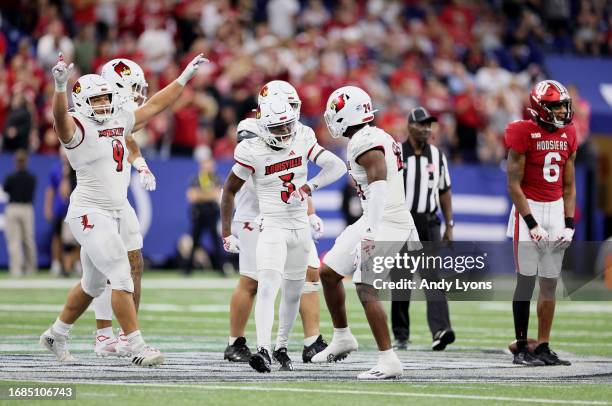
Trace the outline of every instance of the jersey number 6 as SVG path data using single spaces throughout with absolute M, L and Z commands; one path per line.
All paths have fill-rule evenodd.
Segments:
M 113 155 L 113 159 L 117 162 L 116 171 L 120 173 L 123 169 L 124 145 L 123 147 L 123 145 L 119 140 L 115 139 L 112 141 Z
M 551 152 L 546 155 L 544 160 L 543 171 L 543 176 L 546 181 L 552 183 L 556 182 L 559 178 L 560 174 L 560 167 L 555 162 L 561 161 L 561 155 L 557 152 Z

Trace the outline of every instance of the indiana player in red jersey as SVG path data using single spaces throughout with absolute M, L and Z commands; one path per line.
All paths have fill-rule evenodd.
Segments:
M 561 360 L 549 347 L 550 332 L 554 316 L 556 283 L 560 274 L 564 251 L 570 244 L 574 235 L 575 188 L 574 165 L 577 145 L 575 130 L 572 120 L 572 105 L 567 89 L 557 81 L 545 80 L 535 85 L 530 94 L 530 112 L 532 120 L 515 121 L 506 128 L 505 143 L 508 150 L 508 190 L 514 204 L 510 217 L 508 233 L 513 239 L 517 283 L 513 300 L 513 310 L 517 349 L 514 358 L 514 364 L 532 366 L 555 365 L 570 365 L 569 361 Z M 535 284 L 538 275 L 540 290 L 537 307 L 538 325 L 538 344 L 533 353 L 528 352 L 527 337 L 530 303 Z

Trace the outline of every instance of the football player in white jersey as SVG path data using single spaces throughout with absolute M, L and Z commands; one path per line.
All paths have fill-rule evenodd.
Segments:
M 370 96 L 359 87 L 345 86 L 334 91 L 329 97 L 324 115 L 327 127 L 334 138 L 348 137 L 347 154 L 349 173 L 353 178 L 362 200 L 363 214 L 359 220 L 345 229 L 323 260 L 320 273 L 324 294 L 334 327 L 333 339 L 326 349 L 313 357 L 312 362 L 330 362 L 342 359 L 350 352 L 357 350 L 358 345 L 348 326 L 345 307 L 345 294 L 342 279 L 348 275 L 352 275 L 369 324 L 379 349 L 379 357 L 376 367 L 358 375 L 358 379 L 385 379 L 402 375 L 402 364 L 392 348 L 385 311 L 381 303 L 371 298 L 378 298 L 375 289 L 361 278 L 361 269 L 355 270 L 355 262 L 362 243 L 371 247 L 378 241 L 400 242 L 403 246 L 405 241 L 418 241 L 418 236 L 409 210 L 405 204 L 401 147 L 388 133 L 367 124 L 375 118 Z
M 287 353 L 288 337 L 298 311 L 300 299 L 305 279 L 311 241 L 307 211 L 307 197 L 313 192 L 339 179 L 346 171 L 345 165 L 337 156 L 319 146 L 313 131 L 305 126 L 297 126 L 297 115 L 292 106 L 281 97 L 275 96 L 261 104 L 257 110 L 258 137 L 244 140 L 236 148 L 234 154 L 236 162 L 225 182 L 221 204 L 222 232 L 224 247 L 229 252 L 239 252 L 240 242 L 231 232 L 231 224 L 235 195 L 248 179 L 252 177 L 262 217 L 262 229 L 257 240 L 256 263 L 258 287 L 255 312 L 258 352 L 251 356 L 249 363 L 257 372 L 271 372 L 270 348 L 276 295 L 282 284 L 282 295 L 279 316 L 279 329 L 273 356 L 280 363 L 283 370 L 293 369 Z M 307 181 L 307 159 L 323 168 L 315 177 Z
M 164 362 L 164 357 L 157 349 L 147 346 L 139 329 L 133 297 L 134 285 L 127 256 L 127 251 L 120 234 L 121 213 L 125 207 L 128 183 L 124 171 L 128 161 L 126 152 L 125 136 L 143 127 L 154 116 L 169 106 L 179 96 L 187 82 L 194 76 L 200 65 L 208 61 L 201 55 L 195 57 L 176 80 L 157 93 L 141 107 L 131 112 L 119 108 L 119 97 L 109 83 L 100 75 L 83 75 L 72 86 L 72 96 L 75 112 L 69 113 L 66 92 L 68 78 L 73 65 L 67 66 L 60 53 L 60 60 L 52 70 L 55 82 L 55 91 L 52 104 L 55 131 L 67 152 L 68 160 L 77 173 L 77 185 L 71 196 L 66 221 L 73 234 L 81 246 L 81 259 L 83 267 L 82 279 L 69 293 L 62 311 L 52 326 L 41 335 L 40 344 L 53 353 L 60 362 L 76 362 L 75 358 L 70 354 L 67 344 L 68 335 L 73 325 L 90 304 L 93 298 L 103 294 L 109 279 L 112 289 L 112 308 L 133 352 L 132 364 L 139 366 L 157 365 Z
M 101 76 L 111 84 L 120 98 L 121 108 L 128 111 L 134 111 L 145 103 L 148 85 L 141 67 L 136 63 L 128 59 L 121 58 L 109 61 L 102 67 Z M 92 304 L 95 314 L 97 331 L 95 339 L 94 352 L 99 356 L 131 356 L 131 351 L 124 333 L 120 329 L 116 339 L 112 327 L 112 310 L 111 299 L 112 289 L 108 283 L 104 293 L 93 300 Z M 137 313 L 139 308 L 141 285 L 141 279 L 144 265 L 141 250 L 143 243 L 143 238 L 136 213 L 126 198 L 124 210 L 121 215 L 120 231 L 127 253 L 134 285 L 134 302 Z M 140 149 L 132 134 L 126 134 L 124 138 L 128 153 L 128 162 L 124 171 L 129 186 L 132 166 L 138 171 L 142 186 L 149 191 L 154 191 L 156 187 L 156 179 L 142 156 Z
M 230 335 L 227 348 L 224 353 L 224 359 L 234 362 L 248 362 L 252 354 L 246 343 L 245 330 L 257 291 L 256 250 L 260 219 L 258 202 L 252 178 L 249 178 L 235 196 L 235 205 L 236 209 L 232 222 L 232 234 L 236 236 L 240 242 L 239 263 L 240 276 L 239 281 L 234 290 L 230 304 Z M 299 308 L 304 332 L 304 346 L 302 354 L 302 359 L 304 363 L 310 362 L 312 356 L 326 348 L 327 344 L 320 333 L 319 328 L 320 309 L 318 292 L 320 284 L 318 274 L 320 263 L 316 249 L 311 248 L 309 253 L 308 266 Z M 254 118 L 246 118 L 239 123 L 237 129 L 237 142 L 256 137 L 259 129 Z M 322 236 L 323 222 L 314 212 L 314 208 L 309 197 L 308 202 L 308 216 L 311 227 L 311 234 L 314 240 Z

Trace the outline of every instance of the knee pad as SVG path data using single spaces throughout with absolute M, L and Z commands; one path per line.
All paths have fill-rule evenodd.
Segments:
M 130 272 L 121 271 L 117 271 L 110 275 L 109 278 L 112 290 L 119 290 L 126 291 L 132 293 L 134 292 L 134 284 Z
M 100 278 L 95 279 L 91 279 L 85 280 L 85 278 L 81 278 L 81 284 L 82 290 L 88 295 L 94 298 L 98 297 L 103 294 L 106 288 L 106 280 L 98 279 Z
M 275 297 L 282 284 L 282 274 L 274 270 L 265 270 L 258 273 L 258 286 L 257 295 L 261 297 Z
M 311 282 L 307 281 L 303 283 L 305 284 L 304 285 L 302 293 L 304 294 L 311 293 L 315 293 L 319 291 L 320 287 L 320 282 Z

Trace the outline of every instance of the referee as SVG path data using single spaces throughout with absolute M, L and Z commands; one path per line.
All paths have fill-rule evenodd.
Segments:
M 438 148 L 428 143 L 428 139 L 431 133 L 431 123 L 437 121 L 423 106 L 412 109 L 408 117 L 408 139 L 403 145 L 403 157 L 406 170 L 405 178 L 406 203 L 410 209 L 419 237 L 421 241 L 441 241 L 440 229 L 441 221 L 437 214 L 438 206 L 442 209 L 446 226 L 442 240 L 451 241 L 453 228 L 450 181 L 446 158 Z M 432 349 L 438 351 L 443 350 L 456 339 L 451 327 L 447 299 L 443 291 L 433 290 L 425 290 L 427 304 L 427 319 L 433 339 Z M 409 301 L 393 301 L 392 306 L 392 329 L 396 340 L 395 345 L 397 349 L 406 349 L 409 338 Z M 428 281 L 440 280 L 439 275 L 430 271 L 425 276 Z

